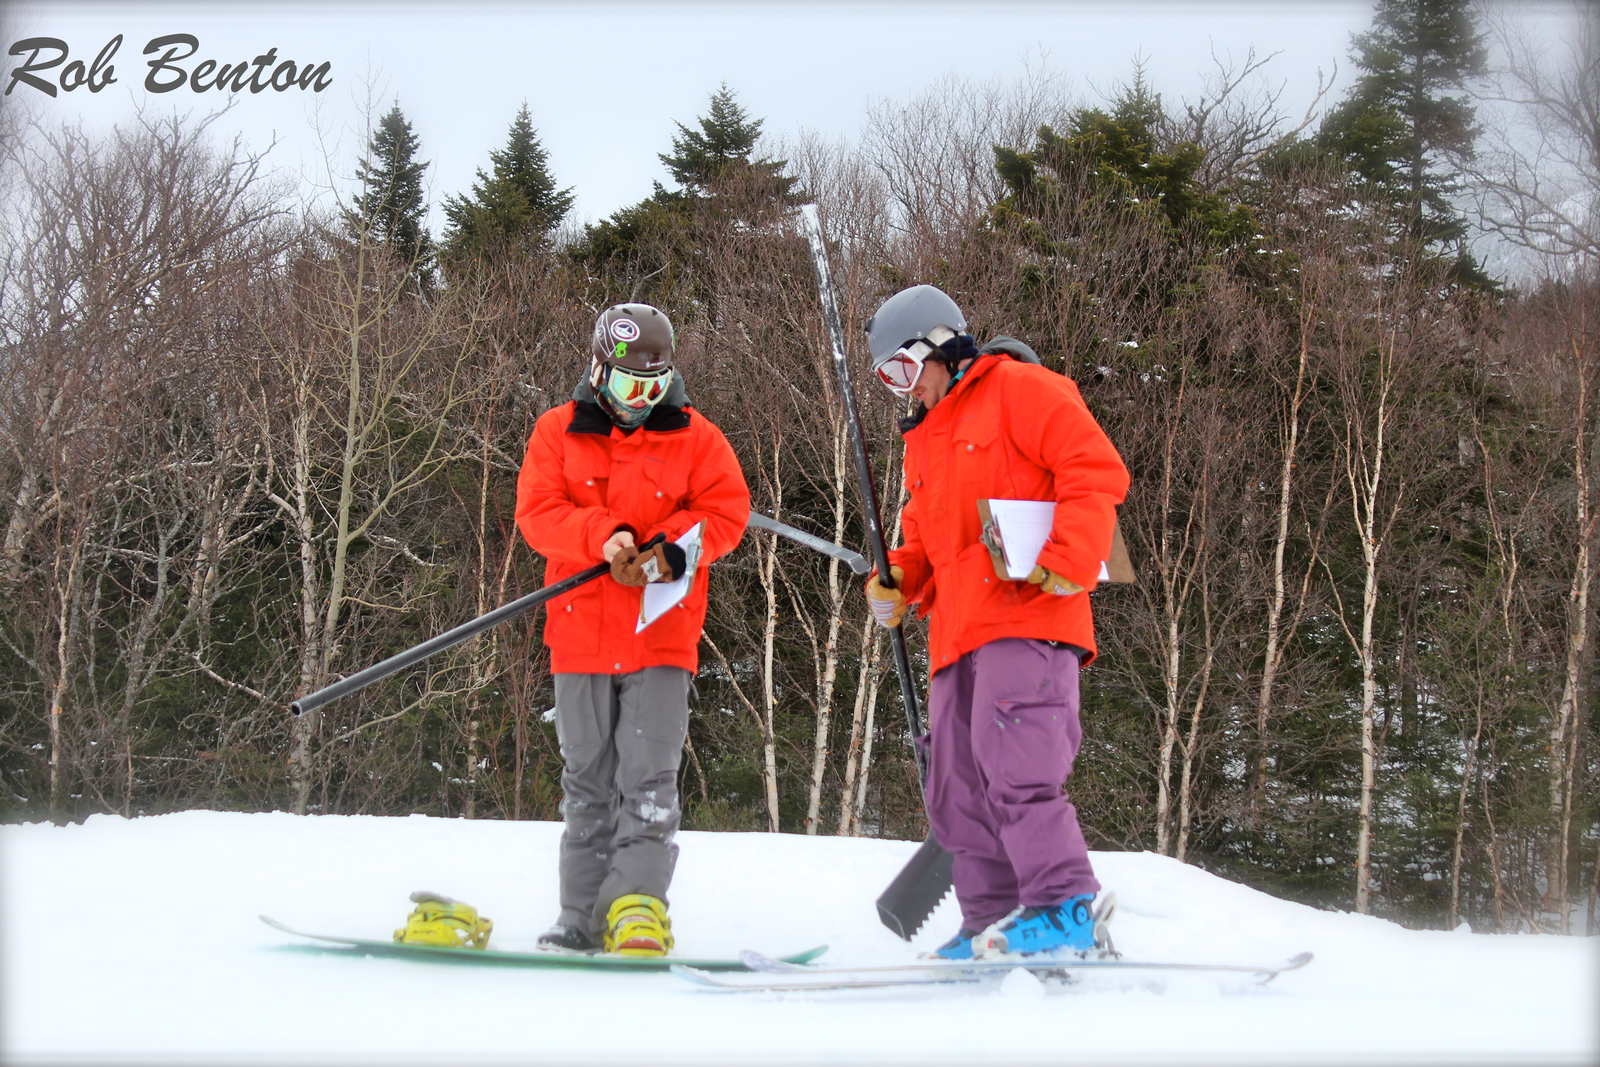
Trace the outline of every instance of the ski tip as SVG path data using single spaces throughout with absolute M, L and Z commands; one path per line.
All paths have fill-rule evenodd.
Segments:
M 800 953 L 776 957 L 751 950 L 740 950 L 739 955 L 740 961 L 746 969 L 759 972 L 776 972 L 781 973 L 804 972 L 812 969 L 802 965 L 811 963 L 827 951 L 828 946 L 824 944 Z
M 1314 954 L 1308 950 L 1297 954 L 1290 958 L 1282 969 L 1287 970 L 1297 969 L 1308 965 L 1314 958 Z
M 670 973 L 698 985 L 711 988 L 722 988 L 722 984 L 715 980 L 710 973 L 690 966 L 674 963 L 669 966 Z
M 759 972 L 786 972 L 804 969 L 799 965 L 777 960 L 762 953 L 751 950 L 741 950 L 739 956 L 741 963 L 749 970 Z

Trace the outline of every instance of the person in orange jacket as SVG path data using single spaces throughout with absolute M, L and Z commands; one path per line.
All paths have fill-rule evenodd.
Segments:
M 750 513 L 750 496 L 739 463 L 724 434 L 690 404 L 674 361 L 674 333 L 666 315 L 648 304 L 628 303 L 606 308 L 595 324 L 590 368 L 568 402 L 537 419 L 519 475 L 516 520 L 529 546 L 546 558 L 545 582 L 550 585 L 605 560 L 611 572 L 547 603 L 544 639 L 551 650 L 557 731 L 564 763 L 559 918 L 538 940 L 542 948 L 661 956 L 673 945 L 666 896 L 679 850 L 674 841 L 680 818 L 676 779 L 688 724 L 688 700 L 707 603 L 708 564 L 739 544 Z M 683 598 L 640 630 L 642 586 L 679 580 L 687 571 L 694 575 Z M 676 543 L 698 529 L 698 546 Z
M 954 960 L 998 952 L 1086 951 L 1094 947 L 1093 900 L 1098 888 L 1076 812 L 1062 790 L 1081 742 L 1078 672 L 1096 656 L 1089 595 L 1110 555 L 1116 511 L 1129 486 L 1128 471 L 1071 380 L 1045 369 L 1028 346 L 1002 336 L 979 350 L 956 303 L 934 286 L 905 289 L 884 303 L 866 326 L 874 371 L 891 391 L 921 402 L 901 426 L 906 442 L 904 473 L 909 499 L 902 513 L 903 545 L 889 554 L 893 589 L 872 576 L 866 589 L 874 615 L 885 626 L 898 625 L 909 604 L 929 618 L 929 719 L 926 803 L 937 842 L 953 855 L 953 881 L 962 912 L 962 928 L 933 955 Z M 1054 501 L 1052 529 L 1027 580 L 1011 580 L 995 562 L 978 505 L 988 499 Z

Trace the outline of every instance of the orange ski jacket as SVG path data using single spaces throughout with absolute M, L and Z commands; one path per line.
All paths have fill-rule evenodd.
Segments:
M 684 401 L 681 385 L 671 391 L 640 429 L 624 435 L 591 398 L 584 383 L 573 401 L 545 413 L 536 421 L 519 475 L 516 520 L 529 546 L 546 558 L 545 583 L 550 585 L 604 560 L 601 547 L 618 529 L 629 528 L 640 544 L 662 531 L 672 541 L 702 521 L 702 554 L 690 591 L 680 603 L 639 633 L 635 633 L 643 589 L 625 586 L 605 575 L 547 603 L 545 633 L 555 673 L 629 673 L 651 666 L 675 666 L 697 672 L 699 642 L 707 606 L 708 564 L 738 546 L 750 514 L 750 497 L 739 463 L 723 432 Z
M 1118 453 L 1089 411 L 1073 380 L 1002 353 L 984 352 L 943 399 L 905 432 L 904 472 L 910 498 L 902 513 L 903 545 L 890 554 L 891 563 L 904 568 L 904 594 L 930 622 L 930 663 L 933 674 L 977 647 L 1000 638 L 1015 637 L 1066 642 L 1087 650 L 1086 665 L 1096 653 L 1088 591 L 1096 587 L 1102 561 L 1109 559 L 1117 506 L 1124 498 L 1131 479 Z M 980 498 L 1056 500 L 1052 531 L 1037 562 L 1082 587 L 1085 592 L 1058 597 L 1025 582 L 999 578 L 981 536 Z

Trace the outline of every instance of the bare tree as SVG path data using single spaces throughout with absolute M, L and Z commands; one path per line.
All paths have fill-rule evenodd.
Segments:
M 1489 17 L 1490 32 L 1504 60 L 1479 97 L 1500 119 L 1489 125 L 1487 145 L 1480 152 L 1471 185 L 1480 224 L 1488 231 L 1540 256 L 1577 257 L 1591 263 L 1600 257 L 1600 13 L 1593 5 L 1574 1 L 1558 31 L 1546 24 L 1546 39 L 1536 38 L 1523 9 L 1504 7 Z
M 197 465 L 215 460 L 235 474 L 230 457 L 213 453 L 210 422 L 191 405 L 180 420 L 198 414 L 202 426 L 187 452 L 160 438 L 202 374 L 212 384 L 215 407 L 229 403 L 212 365 L 230 329 L 222 309 L 234 285 L 273 251 L 267 225 L 277 212 L 270 187 L 258 182 L 258 159 L 232 148 L 213 149 L 206 132 L 211 120 L 140 119 L 99 139 L 73 126 L 4 144 L 19 196 L 9 201 L 3 307 L 4 369 L 11 399 L 2 431 L 10 458 L 2 575 L 15 590 L 32 574 L 48 574 L 58 611 L 35 648 L 55 648 L 50 666 L 24 652 L 44 673 L 53 749 L 59 742 L 68 689 L 77 681 L 100 722 L 95 765 L 114 763 L 123 783 L 117 804 L 100 781 L 92 786 L 101 804 L 131 813 L 134 751 L 133 708 L 181 638 L 214 599 L 201 558 L 223 546 L 192 521 L 219 515 L 195 496 Z M 114 603 L 120 619 L 110 660 L 98 656 L 99 613 Z M 98 672 L 121 678 L 114 711 L 102 706 Z M 58 811 L 64 760 L 52 754 L 53 806 Z M 198 583 L 199 598 L 172 598 L 178 586 Z M 50 531 L 64 522 L 75 528 L 64 540 Z M 120 598 L 107 586 L 124 575 L 127 583 Z
M 1263 71 L 1281 52 L 1258 58 L 1253 45 L 1241 62 L 1211 54 L 1214 69 L 1205 79 L 1205 90 L 1193 101 L 1182 99 L 1182 115 L 1167 118 L 1163 132 L 1169 143 L 1192 142 L 1204 151 L 1204 159 L 1196 177 L 1203 187 L 1214 190 L 1239 182 L 1266 153 L 1292 141 L 1312 124 L 1322 103 L 1332 88 L 1338 67 L 1325 79 L 1322 70 L 1317 71 L 1317 90 L 1302 116 L 1292 128 L 1279 105 L 1288 81 L 1274 87 L 1265 81 Z
M 398 514 L 407 497 L 455 456 L 456 438 L 447 430 L 455 415 L 476 400 L 478 383 L 465 370 L 482 324 L 475 311 L 454 301 L 474 299 L 446 294 L 430 305 L 413 292 L 407 269 L 361 230 L 348 238 L 334 228 L 313 228 L 286 268 L 280 315 L 257 322 L 263 354 L 253 410 L 268 463 L 266 493 L 290 527 L 297 554 L 300 645 L 297 682 L 299 692 L 316 690 L 330 677 L 352 637 L 347 605 L 388 612 L 411 606 L 383 595 L 371 570 L 352 571 L 352 551 L 359 542 L 373 544 L 388 559 L 419 562 L 413 547 L 385 535 L 382 521 Z M 322 716 L 314 711 L 294 720 L 290 761 L 293 811 L 305 812 L 316 777 L 313 744 Z

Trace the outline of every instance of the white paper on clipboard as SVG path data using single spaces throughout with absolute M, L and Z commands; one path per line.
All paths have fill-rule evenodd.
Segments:
M 1056 502 L 1048 501 L 992 499 L 985 500 L 988 512 L 985 522 L 991 520 L 996 531 L 1008 578 L 1014 580 L 1025 580 L 1031 572 L 1051 531 Z M 1098 581 L 1108 581 L 1108 567 L 1102 561 Z
M 686 563 L 684 574 L 675 581 L 648 584 L 644 587 L 639 618 L 636 627 L 636 633 L 641 632 L 668 610 L 672 609 L 684 599 L 693 583 L 701 553 L 701 536 L 703 523 L 697 523 L 674 542 L 684 550 Z

